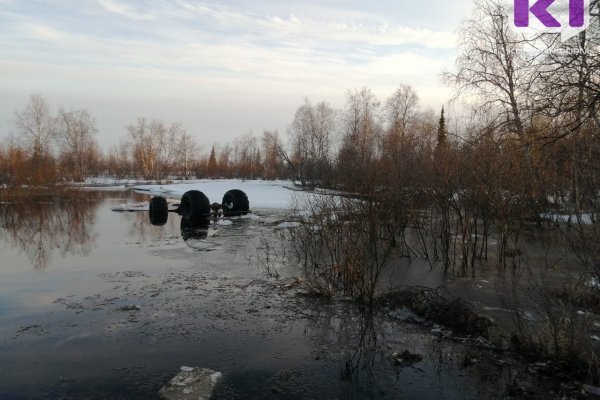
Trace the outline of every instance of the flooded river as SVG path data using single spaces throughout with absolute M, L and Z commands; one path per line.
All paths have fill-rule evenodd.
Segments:
M 47 197 L 28 203 L 0 204 L 0 399 L 159 399 L 159 389 L 184 366 L 207 368 L 223 373 L 213 399 L 321 399 L 449 399 L 520 398 L 515 381 L 523 367 L 517 362 L 464 341 L 442 339 L 429 327 L 391 318 L 385 310 L 366 311 L 358 304 L 346 301 L 328 301 L 300 293 L 289 284 L 300 273 L 281 266 L 279 280 L 266 275 L 261 254 L 266 243 L 277 241 L 277 225 L 287 219 L 282 211 L 256 210 L 250 218 L 231 219 L 231 224 L 213 224 L 205 232 L 207 237 L 182 234 L 181 218 L 173 213 L 164 227 L 153 227 L 144 212 L 112 212 L 121 203 L 145 201 L 147 197 L 127 191 L 85 193 L 85 198 Z M 397 359 L 404 352 L 415 357 Z

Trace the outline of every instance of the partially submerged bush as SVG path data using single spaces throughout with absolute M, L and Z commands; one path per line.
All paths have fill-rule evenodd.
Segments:
M 489 329 L 492 323 L 489 319 L 479 315 L 463 300 L 459 298 L 449 300 L 440 293 L 440 289 L 435 289 L 424 287 L 407 287 L 407 288 L 390 293 L 383 296 L 379 299 L 380 303 L 390 308 L 395 309 L 404 307 L 408 308 L 420 316 L 428 320 L 442 325 L 458 333 L 476 336 L 489 337 Z
M 327 296 L 334 296 L 339 294 L 356 298 L 371 302 L 377 289 L 379 281 L 396 248 L 396 238 L 406 224 L 393 209 L 396 205 L 370 199 L 358 199 L 327 196 L 313 196 L 305 206 L 305 211 L 297 211 L 297 217 L 302 218 L 305 224 L 291 231 L 291 238 L 297 259 L 302 266 L 309 287 L 314 291 Z
M 550 268 L 542 269 L 526 266 L 511 276 L 510 287 L 503 287 L 498 290 L 503 293 L 500 297 L 504 305 L 510 312 L 514 328 L 510 343 L 514 349 L 534 359 L 550 359 L 563 364 L 563 373 L 579 379 L 587 378 L 592 381 L 598 381 L 597 355 L 590 337 L 590 329 L 592 322 L 591 314 L 581 310 L 581 306 L 590 299 L 596 297 L 593 293 L 597 289 L 589 285 L 589 275 L 585 272 L 569 271 L 560 279 L 548 274 Z

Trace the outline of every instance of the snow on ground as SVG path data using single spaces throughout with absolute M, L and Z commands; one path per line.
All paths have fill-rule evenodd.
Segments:
M 67 184 L 70 186 L 77 187 L 84 190 L 95 191 L 122 191 L 127 190 L 131 187 L 137 185 L 143 185 L 160 184 L 161 181 L 137 179 L 120 179 L 108 177 L 87 177 L 84 182 L 71 182 Z M 166 181 L 170 184 L 173 183 L 183 183 L 187 181 L 173 178 Z
M 545 213 L 540 215 L 541 218 L 553 221 L 557 223 L 570 223 L 577 224 L 578 222 L 577 215 L 565 215 L 549 213 Z M 592 214 L 581 214 L 580 216 L 581 220 L 581 224 L 585 225 L 589 225 L 593 224 Z
M 276 226 L 276 229 L 288 229 L 300 227 L 302 224 L 298 222 L 283 222 Z
M 96 191 L 109 192 L 107 191 L 116 192 L 125 191 L 129 189 L 129 187 L 124 185 L 120 186 L 80 186 L 81 191 L 82 190 L 89 191 Z
M 118 205 L 111 208 L 112 211 L 119 212 L 126 212 L 149 211 L 149 202 L 130 202 L 124 203 Z M 175 202 L 171 201 L 168 204 L 168 209 L 172 211 L 176 210 L 180 206 L 178 201 Z
M 162 185 L 143 185 L 135 186 L 134 190 L 141 191 L 157 196 L 179 198 L 186 192 L 190 190 L 198 190 L 204 193 L 209 199 L 211 203 L 221 203 L 223 196 L 228 190 L 235 189 L 239 189 L 245 192 L 248 197 L 251 208 L 282 209 L 290 209 L 303 204 L 311 196 L 315 196 L 315 194 L 297 190 L 291 181 L 256 181 L 228 180 L 201 180 L 193 183 Z
M 116 206 L 111 208 L 112 211 L 121 212 L 147 211 L 149 208 L 149 203 L 147 202 L 134 202 L 136 203 L 131 202 L 133 203 L 128 203 L 120 204 Z
M 159 182 L 154 180 L 134 179 L 121 179 L 109 177 L 87 177 L 84 182 L 76 183 L 72 183 L 72 185 L 85 186 L 128 186 L 144 184 L 151 184 Z M 184 182 L 183 180 L 173 179 L 169 179 L 169 182 L 179 183 Z

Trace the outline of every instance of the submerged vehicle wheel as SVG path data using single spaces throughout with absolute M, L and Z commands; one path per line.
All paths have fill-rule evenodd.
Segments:
M 210 215 L 210 206 L 209 199 L 201 192 L 196 190 L 192 190 L 187 192 L 182 196 L 179 210 L 183 218 L 193 221 L 197 221 L 208 218 Z
M 249 210 L 249 201 L 247 195 L 241 190 L 237 189 L 233 189 L 226 192 L 223 198 L 222 203 L 223 214 L 225 217 L 234 216 L 244 215 L 248 214 Z
M 202 239 L 206 239 L 208 235 L 208 231 L 210 224 L 210 219 L 202 219 L 193 221 L 183 218 L 182 217 L 180 225 L 180 229 L 181 235 L 184 241 L 190 240 L 192 239 L 197 240 Z
M 163 197 L 152 197 L 149 203 L 149 218 L 152 225 L 159 226 L 165 225 L 168 219 L 168 207 L 166 199 Z

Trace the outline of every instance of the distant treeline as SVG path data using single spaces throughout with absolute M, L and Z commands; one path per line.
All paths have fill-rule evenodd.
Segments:
M 54 114 L 45 99 L 36 94 L 31 96 L 25 107 L 14 114 L 14 135 L 6 139 L 0 147 L 0 183 L 5 187 L 29 185 L 33 186 L 85 180 L 90 177 L 105 177 L 159 180 L 173 178 L 185 179 L 196 178 L 255 178 L 270 179 L 287 177 L 280 154 L 283 150 L 277 132 L 264 132 L 260 139 L 250 134 L 236 138 L 234 142 L 222 145 L 214 144 L 208 152 L 202 151 L 196 139 L 187 133 L 184 127 L 176 122 L 168 124 L 159 119 L 140 118 L 126 127 L 127 136 L 107 151 L 102 151 L 96 141 L 97 129 L 95 120 L 90 111 L 85 109 L 68 110 L 60 109 Z
M 340 176 L 340 170 L 348 168 L 347 158 L 354 141 L 359 140 L 362 155 L 370 159 L 382 156 L 385 149 L 398 135 L 418 137 L 428 149 L 435 145 L 436 117 L 432 110 L 420 111 L 418 96 L 409 85 L 401 85 L 394 95 L 382 105 L 369 89 L 347 91 L 347 109 L 335 110 L 326 102 L 312 103 L 307 99 L 299 107 L 284 139 L 275 131 L 265 131 L 259 136 L 247 134 L 236 137 L 233 141 L 222 144 L 216 143 L 207 148 L 200 146 L 196 138 L 188 134 L 184 126 L 178 123 L 168 123 L 156 118 L 140 118 L 126 127 L 127 136 L 107 151 L 102 151 L 96 141 L 96 122 L 90 111 L 85 109 L 65 110 L 61 107 L 55 114 L 42 95 L 32 94 L 24 108 L 15 112 L 13 122 L 15 135 L 6 139 L 0 150 L 0 183 L 5 186 L 40 185 L 73 181 L 78 182 L 90 177 L 141 178 L 154 180 L 204 178 L 281 179 L 293 179 L 308 185 L 332 185 Z

